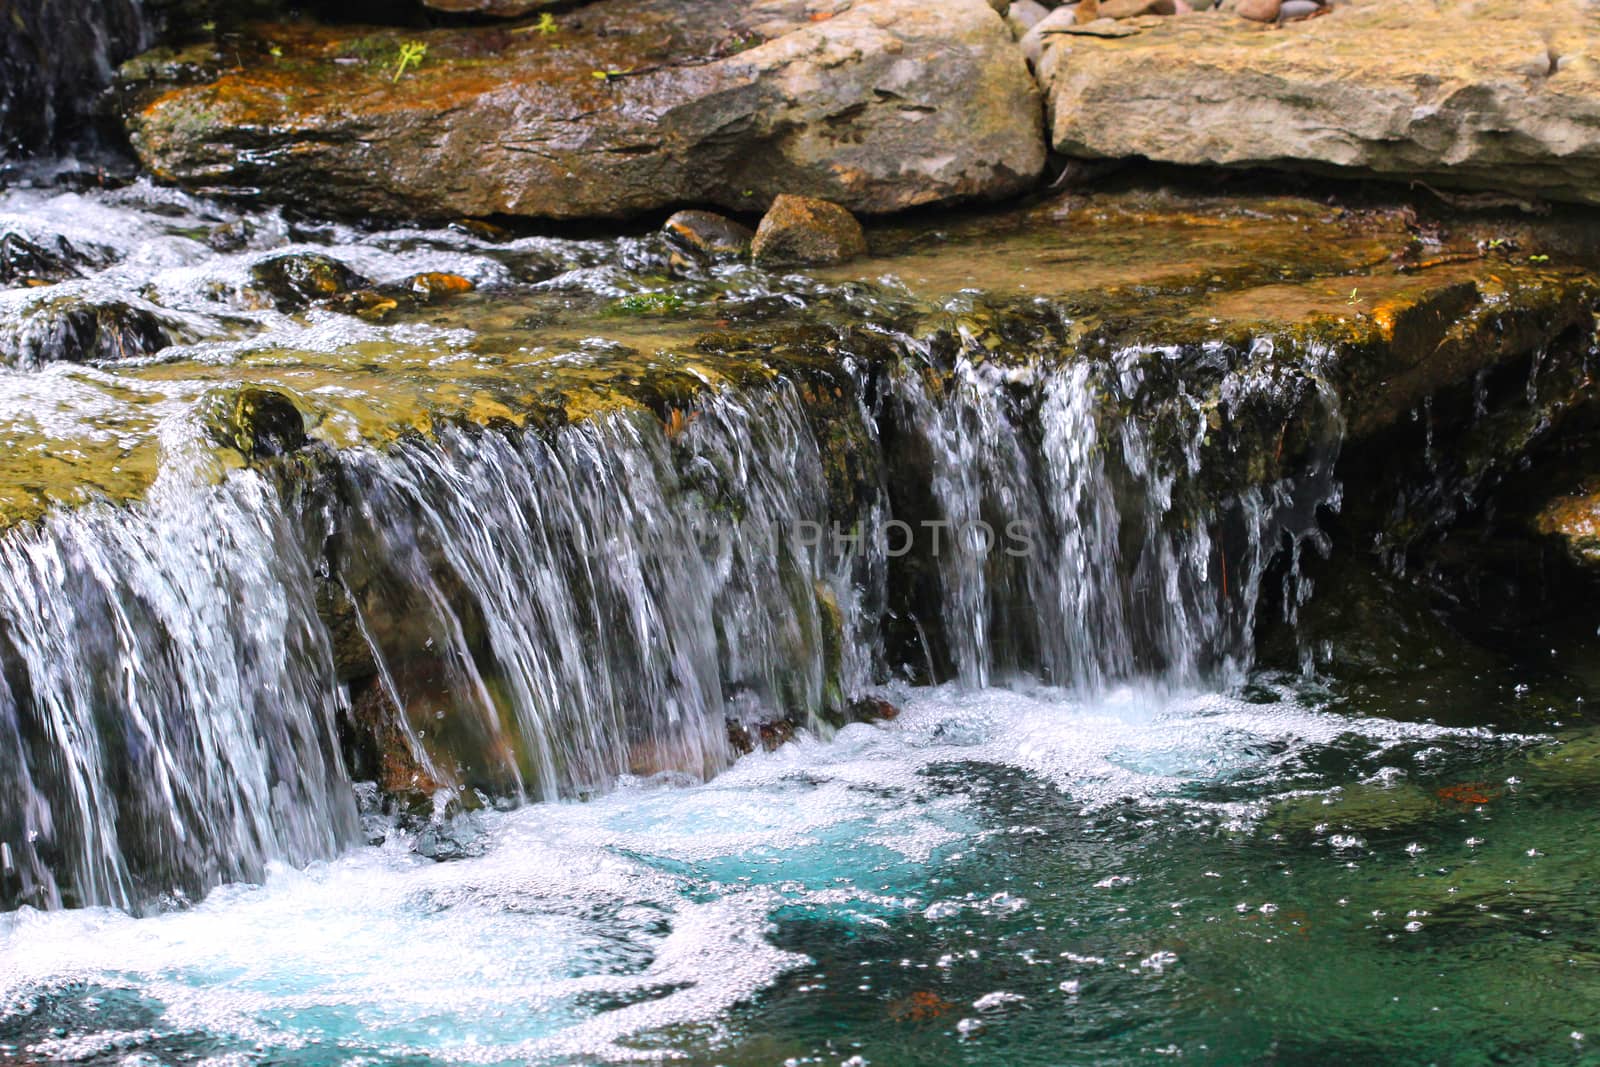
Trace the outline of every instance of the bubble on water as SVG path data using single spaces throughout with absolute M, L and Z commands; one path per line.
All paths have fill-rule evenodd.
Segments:
M 1026 997 L 1020 994 L 1003 991 L 994 991 L 980 997 L 973 1002 L 973 1006 L 977 1011 L 985 1013 L 993 1013 L 1005 1011 L 1011 1006 L 1025 1001 Z
M 987 1026 L 981 1019 L 969 1017 L 959 1020 L 956 1026 L 957 1033 L 963 1038 L 974 1038 L 981 1034 Z
M 1058 986 L 1059 990 L 1070 997 L 1074 997 L 1078 996 L 1081 990 L 1081 980 L 1075 979 L 1061 981 Z
M 1158 951 L 1139 961 L 1139 969 L 1159 974 L 1177 963 L 1179 958 L 1176 953 L 1169 951 Z

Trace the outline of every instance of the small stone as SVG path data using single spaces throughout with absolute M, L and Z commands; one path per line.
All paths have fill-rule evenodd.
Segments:
M 1131 18 L 1146 15 L 1171 15 L 1176 14 L 1175 0 L 1104 0 L 1099 6 L 1099 16 L 1117 19 Z
M 752 243 L 753 257 L 758 264 L 769 266 L 827 265 L 841 263 L 865 253 L 868 247 L 860 224 L 848 210 L 832 202 L 814 198 L 783 194 L 777 197 L 759 225 Z
M 755 232 L 735 221 L 713 212 L 693 210 L 675 212 L 664 224 L 663 231 L 671 238 L 693 250 L 715 258 L 737 258 L 748 254 Z
M 1015 0 L 1011 4 L 1007 18 L 1008 24 L 1012 29 L 1014 37 L 1020 40 L 1031 29 L 1050 14 L 1050 10 L 1036 0 Z
M 406 283 L 406 288 L 425 299 L 430 301 L 438 298 L 470 292 L 475 288 L 474 283 L 462 276 L 441 272 L 424 272 L 411 277 Z
M 1240 0 L 1234 10 L 1237 14 L 1244 18 L 1262 22 L 1269 22 L 1277 20 L 1283 0 Z
M 1321 3 L 1316 0 L 1282 0 L 1278 17 L 1280 21 L 1287 21 L 1304 18 L 1317 13 L 1322 9 Z

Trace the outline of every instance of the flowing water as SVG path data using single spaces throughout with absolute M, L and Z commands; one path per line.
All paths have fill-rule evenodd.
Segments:
M 456 230 L 369 231 L 252 214 L 137 184 L 111 193 L 14 190 L 0 198 L 0 224 L 27 244 L 0 299 L 0 507 L 0 901 L 0 1063 L 564 1063 L 673 1058 L 695 1063 L 1198 1062 L 1542 1062 L 1585 1058 L 1594 986 L 1589 841 L 1577 813 L 1600 778 L 1594 741 L 1581 729 L 1585 674 L 1514 656 L 1466 673 L 1444 707 L 1399 684 L 1355 689 L 1256 668 L 1255 633 L 1316 596 L 1300 563 L 1328 552 L 1344 420 L 1316 345 L 1259 336 L 1243 346 L 1140 343 L 1079 351 L 1058 340 L 1067 314 L 1046 300 L 1023 307 L 1045 326 L 995 340 L 981 300 L 934 277 L 802 277 L 693 260 L 653 235 L 589 241 Z M 280 257 L 313 254 L 360 278 L 335 300 L 285 294 Z M 1007 246 L 1028 265 L 1090 254 L 1069 239 Z M 478 288 L 440 303 L 425 293 L 445 271 Z M 1276 432 L 1254 445 L 1247 428 L 1261 409 Z M 793 739 L 739 757 L 740 738 Z M 1562 637 L 1550 654 L 1581 659 L 1588 646 Z M 1283 459 L 1290 420 L 1312 428 Z M 854 723 L 862 700 L 894 718 Z

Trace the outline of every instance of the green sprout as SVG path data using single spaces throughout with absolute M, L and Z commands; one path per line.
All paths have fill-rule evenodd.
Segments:
M 401 44 L 393 81 L 398 82 L 408 67 L 417 67 L 426 55 L 428 47 L 426 43 L 417 41 L 409 41 Z
M 595 78 L 609 83 L 610 82 L 621 78 L 632 72 L 632 67 L 623 69 L 593 70 L 590 75 Z
M 549 12 L 544 12 L 532 29 L 536 32 L 545 36 L 553 35 L 559 32 L 559 27 L 555 19 Z
M 685 304 L 684 298 L 675 293 L 655 292 L 642 292 L 625 296 L 616 301 L 609 310 L 610 314 L 633 315 L 667 314 L 681 310 Z
M 1354 306 L 1361 303 L 1362 299 L 1359 295 L 1358 287 L 1352 289 L 1347 300 L 1347 304 Z
M 1550 262 L 1550 256 L 1543 254 L 1536 254 L 1528 256 L 1528 262 L 1532 264 L 1543 264 Z

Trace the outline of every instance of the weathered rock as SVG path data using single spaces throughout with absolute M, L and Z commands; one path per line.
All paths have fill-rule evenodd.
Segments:
M 1164 20 L 1117 39 L 1049 33 L 1040 65 L 1054 149 L 1068 156 L 1092 158 L 1142 157 L 1170 163 L 1291 167 L 1335 174 L 1375 175 L 1600 204 L 1600 39 L 1593 11 L 1569 0 L 1449 0 L 1421 5 L 1379 0 L 1353 0 L 1326 17 L 1286 24 L 1274 32 L 1257 32 L 1239 20 L 1200 18 Z
M 739 257 L 748 254 L 755 234 L 750 228 L 713 212 L 687 210 L 675 213 L 664 224 L 663 231 L 671 238 L 700 253 L 714 257 Z
M 759 225 L 752 243 L 752 254 L 757 263 L 768 266 L 800 266 L 839 264 L 866 253 L 866 240 L 859 222 L 843 207 L 825 200 L 791 195 L 780 195 Z
M 1539 533 L 1560 540 L 1572 561 L 1588 569 L 1600 568 L 1600 479 L 1591 478 L 1575 492 L 1560 495 L 1551 500 L 1536 516 L 1534 526 Z
M 134 106 L 126 118 L 138 154 L 156 175 L 185 185 L 343 211 L 447 217 L 504 214 L 557 218 L 629 216 L 690 200 L 757 211 L 785 190 L 820 196 L 870 214 L 962 199 L 1003 197 L 1030 187 L 1045 163 L 1037 91 L 1003 21 L 984 0 L 860 0 L 831 18 L 815 22 L 797 1 L 607 0 L 561 16 L 557 34 L 518 33 L 490 27 L 378 32 L 286 25 L 258 28 L 261 37 L 214 59 L 212 72 L 190 84 L 163 82 L 153 59 L 128 65 Z M 401 66 L 401 48 L 408 43 L 427 47 L 419 60 Z
M 1314 0 L 1284 0 L 1280 7 L 1278 14 L 1279 19 L 1285 21 L 1305 18 L 1322 11 L 1322 5 Z
M 252 283 L 271 298 L 281 310 L 294 310 L 316 302 L 332 299 L 361 288 L 367 284 L 366 280 L 338 260 L 320 253 L 290 253 L 268 259 L 251 266 Z

